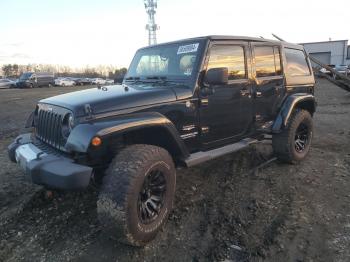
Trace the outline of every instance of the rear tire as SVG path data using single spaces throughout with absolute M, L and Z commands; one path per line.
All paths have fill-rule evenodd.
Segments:
M 310 148 L 313 134 L 313 121 L 311 116 L 309 112 L 302 109 L 298 109 L 293 112 L 289 120 L 286 128 L 280 133 L 273 135 L 272 139 L 272 143 L 274 152 L 278 159 L 284 162 L 292 163 L 296 163 L 304 159 L 308 153 Z
M 176 178 L 176 173 L 174 164 L 171 156 L 165 149 L 151 145 L 131 145 L 120 152 L 114 159 L 110 165 L 103 180 L 102 186 L 97 203 L 97 207 L 98 217 L 106 233 L 124 243 L 135 246 L 143 246 L 153 239 L 166 221 L 169 214 L 172 209 L 175 190 Z

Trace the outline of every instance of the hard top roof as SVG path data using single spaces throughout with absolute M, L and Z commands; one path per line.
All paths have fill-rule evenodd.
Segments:
M 178 43 L 181 42 L 186 41 L 207 40 L 224 40 L 228 41 L 233 40 L 240 40 L 245 41 L 267 43 L 271 43 L 288 47 L 299 49 L 303 49 L 303 46 L 301 45 L 296 44 L 287 42 L 268 39 L 263 38 L 259 38 L 243 36 L 238 36 L 218 35 L 210 35 L 208 36 L 203 36 L 191 38 L 177 40 L 175 41 L 160 43 L 153 46 L 160 46 L 166 44 Z M 146 48 L 150 47 L 148 46 L 140 49 Z

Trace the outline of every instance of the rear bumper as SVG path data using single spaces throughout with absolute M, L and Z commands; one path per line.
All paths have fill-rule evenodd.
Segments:
M 19 164 L 24 171 L 27 178 L 35 184 L 43 185 L 49 188 L 63 189 L 65 190 L 82 189 L 88 187 L 92 174 L 92 168 L 90 167 L 74 163 L 72 159 L 66 157 L 50 154 L 43 151 L 33 144 L 31 138 L 31 133 L 18 136 L 13 143 L 8 146 L 8 152 L 10 160 Z

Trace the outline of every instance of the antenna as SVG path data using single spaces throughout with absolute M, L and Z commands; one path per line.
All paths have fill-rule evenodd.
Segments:
M 279 40 L 280 41 L 285 42 L 285 40 L 284 40 L 278 36 L 272 33 L 272 36 Z
M 148 30 L 149 34 L 149 45 L 153 45 L 157 43 L 156 36 L 156 32 L 159 28 L 155 22 L 155 16 L 157 5 L 157 0 L 144 0 L 144 4 L 146 11 L 146 12 L 148 15 L 148 22 L 146 25 L 146 30 Z

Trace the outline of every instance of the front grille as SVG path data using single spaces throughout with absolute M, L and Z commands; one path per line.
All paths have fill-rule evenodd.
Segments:
M 62 156 L 67 158 L 71 157 L 66 152 L 59 150 L 51 146 L 46 143 L 43 142 L 37 138 L 33 138 L 32 142 L 33 142 L 34 145 L 44 152 L 48 154 L 57 156 L 61 157 Z
M 65 113 L 62 113 L 62 109 L 60 110 L 56 110 L 52 107 L 44 106 L 39 106 L 36 124 L 36 137 L 42 141 L 58 149 L 63 149 L 66 141 L 62 134 L 62 121 L 64 117 Z

